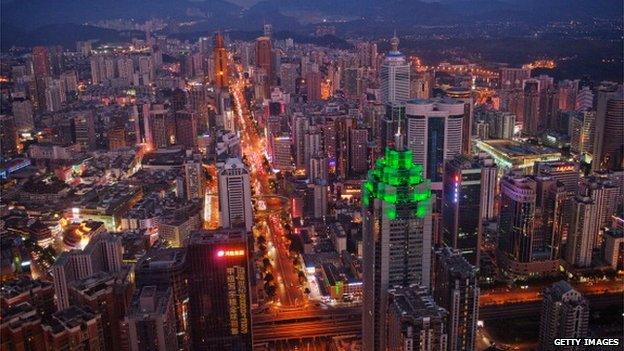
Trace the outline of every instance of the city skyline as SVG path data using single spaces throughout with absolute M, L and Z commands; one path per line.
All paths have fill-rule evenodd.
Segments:
M 413 1 L 234 1 L 140 0 L 116 3 L 63 1 L 54 3 L 1 1 L 0 93 L 0 351 L 107 350 L 141 351 L 251 350 L 386 351 L 606 350 L 622 348 L 624 303 L 624 102 L 621 1 Z

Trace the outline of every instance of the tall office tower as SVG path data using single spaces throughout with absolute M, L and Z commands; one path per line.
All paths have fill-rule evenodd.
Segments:
M 306 77 L 307 97 L 307 101 L 312 102 L 321 100 L 321 74 L 318 70 L 307 72 Z
M 18 137 L 17 130 L 15 124 L 15 120 L 14 116 L 4 115 L 0 115 L 0 156 L 3 158 L 9 158 L 15 156 L 17 153 Z
M 151 350 L 158 351 L 175 351 L 179 350 L 176 335 L 176 321 L 174 311 L 174 305 L 172 297 L 172 292 L 170 288 L 159 289 L 155 286 L 145 286 L 140 291 L 133 299 L 131 308 L 126 317 L 125 322 L 127 324 L 128 332 L 129 349 L 132 351 Z
M 428 71 L 411 78 L 411 88 L 410 97 L 416 99 L 428 99 L 433 97 L 432 95 L 433 89 L 435 86 L 435 78 L 432 72 Z
M 304 146 L 303 151 L 303 162 L 305 166 L 306 175 L 309 175 L 310 171 L 310 162 L 311 158 L 321 156 L 324 154 L 323 146 L 322 141 L 322 134 L 321 130 L 315 127 L 313 127 L 303 134 L 303 142 Z
M 384 152 L 386 148 L 390 148 L 394 147 L 395 137 L 394 135 L 397 129 L 405 130 L 406 121 L 405 115 L 406 111 L 406 107 L 405 103 L 393 102 L 385 104 L 385 114 L 381 121 L 380 130 L 380 147 L 382 152 Z
M 56 304 L 58 310 L 60 311 L 70 306 L 69 290 L 69 284 L 73 281 L 87 277 L 92 275 L 94 271 L 92 261 L 89 255 L 79 250 L 74 250 L 72 251 L 62 253 L 57 259 L 52 267 L 52 274 L 54 281 Z
M 414 164 L 411 151 L 404 148 L 402 135 L 398 132 L 394 149 L 386 149 L 384 158 L 378 159 L 374 168 L 369 171 L 367 180 L 363 185 L 363 239 L 364 253 L 363 280 L 364 284 L 363 339 L 363 351 L 386 350 L 388 289 L 397 286 L 409 286 L 416 283 L 427 288 L 430 284 L 431 252 L 432 233 L 430 207 L 430 182 L 424 178 L 422 166 Z
M 128 270 L 125 274 L 111 274 L 103 272 L 97 273 L 89 277 L 77 280 L 70 284 L 69 294 L 73 305 L 86 306 L 100 315 L 102 322 L 104 350 L 120 350 L 122 333 L 120 325 L 130 304 L 134 285 Z
M 586 337 L 588 332 L 589 312 L 589 306 L 587 300 L 577 291 L 572 288 L 568 282 L 564 281 L 560 281 L 543 290 L 542 310 L 540 316 L 539 344 L 540 350 L 549 351 L 556 351 L 563 350 L 568 351 L 585 350 L 585 345 L 573 346 L 558 346 L 554 343 L 556 339 L 581 339 Z
M 517 89 L 523 87 L 523 81 L 531 77 L 531 68 L 501 68 L 500 73 L 500 79 L 501 89 L 508 90 Z
M 591 176 L 582 180 L 579 192 L 580 195 L 585 196 L 590 196 L 596 206 L 596 219 L 598 228 L 609 226 L 611 221 L 611 216 L 617 212 L 618 206 L 622 203 L 621 190 L 620 188 L 622 184 L 620 180 L 610 179 L 607 177 L 599 177 Z M 602 244 L 600 237 L 596 236 L 596 246 L 600 246 Z
M 294 147 L 295 159 L 295 166 L 299 169 L 305 169 L 306 165 L 305 144 L 305 135 L 308 130 L 310 125 L 310 121 L 308 117 L 300 113 L 295 113 L 292 118 L 293 118 L 292 126 L 292 139 Z
M 328 159 L 324 156 L 316 156 L 311 158 L 310 159 L 310 164 L 308 173 L 308 179 L 312 184 L 317 180 L 328 180 Z
M 348 67 L 344 69 L 344 78 L 342 81 L 343 86 L 343 90 L 347 98 L 352 99 L 358 99 L 362 93 L 361 82 L 361 78 L 363 73 L 362 69 L 355 67 Z
M 397 351 L 412 351 L 419 350 L 446 351 L 448 346 L 447 324 L 448 312 L 436 304 L 433 297 L 429 295 L 427 288 L 414 285 L 409 287 L 392 289 L 389 291 L 388 324 L 386 350 Z
M 174 113 L 175 129 L 175 137 L 177 145 L 182 145 L 187 148 L 191 149 L 195 147 L 197 143 L 198 130 L 197 115 L 193 112 L 180 110 Z
M 33 48 L 32 52 L 33 72 L 36 78 L 52 76 L 50 57 L 49 52 L 47 48 L 42 46 L 37 46 Z
M 323 218 L 327 216 L 328 206 L 328 185 L 327 180 L 317 179 L 309 186 L 312 188 L 313 200 L 313 209 L 312 214 L 314 218 Z
M 148 86 L 152 81 L 155 74 L 155 68 L 151 57 L 147 56 L 140 56 L 138 60 L 139 75 L 143 86 Z
M 596 117 L 593 152 L 592 170 L 617 170 L 624 169 L 624 89 L 622 85 L 616 85 L 608 86 L 607 85 L 599 87 L 597 96 Z
M 582 124 L 581 124 L 579 137 L 580 151 L 579 151 L 586 161 L 590 156 L 590 154 L 592 158 L 595 150 L 594 146 L 596 129 L 596 111 L 587 111 L 582 113 Z
M 94 55 L 90 57 L 91 84 L 96 84 L 100 84 L 105 81 L 106 73 L 105 60 L 104 56 L 100 55 Z
M 410 64 L 402 53 L 398 50 L 399 40 L 396 35 L 390 40 L 391 50 L 386 55 L 385 61 L 381 64 L 379 72 L 380 76 L 379 80 L 380 84 L 381 102 L 385 104 L 389 102 L 404 102 L 410 99 Z
M 269 37 L 264 36 L 257 38 L 256 43 L 256 66 L 264 70 L 268 78 L 269 84 L 273 79 L 273 57 L 272 46 L 271 41 Z
M 464 103 L 454 99 L 447 99 L 437 100 L 416 100 L 406 103 L 407 128 L 407 147 L 413 152 L 413 159 L 416 164 L 422 164 L 425 172 L 425 177 L 431 181 L 434 190 L 441 190 L 445 162 L 460 154 L 462 149 L 462 132 L 464 113 Z
M 27 99 L 23 98 L 15 98 L 12 103 L 12 112 L 15 119 L 15 126 L 17 131 L 24 132 L 31 131 L 34 127 L 33 111 L 33 107 L 31 101 Z
M 272 138 L 270 143 L 271 147 L 271 151 L 270 155 L 272 168 L 277 170 L 284 171 L 289 171 L 293 170 L 293 162 L 291 152 L 291 138 L 288 136 L 276 136 Z
M 446 95 L 454 100 L 464 102 L 464 117 L 462 123 L 462 153 L 468 155 L 472 154 L 472 137 L 474 113 L 474 106 L 473 91 L 470 89 L 459 87 L 446 89 Z
M 298 65 L 294 63 L 281 63 L 279 72 L 280 84 L 281 87 L 284 92 L 290 94 L 294 94 L 296 89 L 295 84 L 296 79 L 297 80 L 298 76 L 297 67 Z
M 369 167 L 368 156 L 368 130 L 363 128 L 355 128 L 349 130 L 348 140 L 349 148 L 349 158 L 348 156 L 349 164 L 349 173 L 353 176 L 357 176 L 365 173 Z
M 228 53 L 225 47 L 224 39 L 221 33 L 217 32 L 214 37 L 214 46 L 213 50 L 214 64 L 214 71 L 215 81 L 217 88 L 223 88 L 229 86 L 229 66 Z
M 538 125 L 538 129 L 541 131 L 548 129 L 555 129 L 558 123 L 559 109 L 558 96 L 559 98 L 558 91 L 553 87 L 549 87 L 540 91 L 540 119 Z
M 562 230 L 561 226 L 563 206 L 566 198 L 566 193 L 562 184 L 550 177 L 523 177 L 514 173 L 503 178 L 500 183 L 501 192 L 499 222 L 499 241 L 497 251 L 501 265 L 509 275 L 525 276 L 531 274 L 552 272 L 558 268 L 558 259 L 560 243 L 562 239 Z
M 524 105 L 523 112 L 524 112 L 522 120 L 523 126 L 523 133 L 530 135 L 535 135 L 539 132 L 540 114 L 540 82 L 536 79 L 527 79 L 524 83 L 523 92 L 524 90 L 523 101 Z
M 130 58 L 126 58 L 122 57 L 117 60 L 117 69 L 119 78 L 125 79 L 127 83 L 133 82 L 134 76 L 134 61 Z
M 514 130 L 516 119 L 516 115 L 510 112 L 505 112 L 499 111 L 493 110 L 495 111 L 488 111 L 486 115 L 486 120 L 490 126 L 489 133 L 489 137 L 493 139 L 512 139 L 514 134 Z
M 149 134 L 153 148 L 167 148 L 170 144 L 170 140 L 168 132 L 168 111 L 163 104 L 156 104 L 152 105 L 148 116 Z
M 479 291 L 477 280 L 476 268 L 468 263 L 460 253 L 449 248 L 445 247 L 436 252 L 435 259 L 435 281 L 433 292 L 437 304 L 449 312 L 446 331 L 448 335 L 448 351 L 468 351 L 475 350 L 476 334 L 478 317 Z
M 96 350 L 105 350 L 103 337 L 102 322 L 100 315 L 92 311 L 88 308 L 73 305 L 61 311 L 56 312 L 48 319 L 42 322 L 42 326 L 46 346 L 46 350 L 73 350 L 77 349 Z
M 66 100 L 66 94 L 60 81 L 55 79 L 49 81 L 49 83 L 45 89 L 44 96 L 45 94 L 45 101 L 46 111 L 51 112 L 59 111 L 62 107 Z
M 189 271 L 189 324 L 192 331 L 192 349 L 200 351 L 209 350 L 214 351 L 229 350 L 252 351 L 252 337 L 250 309 L 251 305 L 248 275 L 249 259 L 245 232 L 237 229 L 223 229 L 215 231 L 200 231 L 192 233 L 187 242 L 187 256 Z
M 75 142 L 80 145 L 83 150 L 94 150 L 96 141 L 95 124 L 95 119 L 93 113 L 87 110 L 83 111 L 77 112 L 73 119 Z
M 322 125 L 323 141 L 324 150 L 329 162 L 335 166 L 337 159 L 337 128 L 335 119 L 327 118 L 324 124 Z
M 245 167 L 241 160 L 236 158 L 229 158 L 223 167 L 219 170 L 218 177 L 219 202 L 220 212 L 219 218 L 221 226 L 225 228 L 236 227 L 244 227 L 247 232 L 251 231 L 253 224 L 253 215 L 251 205 L 251 189 L 249 172 Z
M 624 230 L 621 228 L 610 227 L 605 229 L 604 238 L 604 244 L 603 255 L 604 261 L 611 269 L 616 270 L 622 270 L 624 266 Z
M 575 110 L 576 106 L 576 96 L 578 92 L 579 86 L 579 80 L 563 80 L 558 82 L 557 86 L 559 95 L 558 97 L 559 109 L 563 111 L 571 111 Z
M 187 254 L 186 249 L 180 248 L 160 248 L 152 247 L 147 252 L 137 263 L 135 268 L 136 284 L 138 290 L 148 286 L 156 286 L 159 288 L 170 288 L 172 293 L 173 307 L 176 319 L 177 336 L 178 344 L 182 349 L 187 350 L 189 341 L 188 320 L 188 285 L 186 268 L 187 260 Z
M 598 235 L 598 209 L 591 197 L 585 196 L 576 196 L 572 202 L 572 219 L 566 247 L 566 261 L 571 265 L 578 267 L 591 267 L 592 253 L 594 248 L 594 244 Z
M 579 188 L 580 172 L 579 162 L 558 161 L 542 162 L 534 162 L 534 170 L 532 174 L 551 177 L 563 183 L 566 191 L 571 196 L 575 196 Z
M 184 167 L 185 195 L 188 200 L 195 199 L 202 199 L 204 196 L 205 185 L 204 184 L 205 179 L 203 166 L 201 161 L 195 160 L 189 160 L 184 163 Z
M 586 112 L 593 109 L 593 105 L 594 99 L 594 95 L 590 88 L 591 87 L 586 86 L 580 89 L 576 95 L 575 106 L 574 110 L 578 112 Z
M 448 162 L 445 167 L 442 207 L 442 238 L 444 243 L 451 248 L 459 250 L 469 263 L 475 266 L 479 267 L 480 249 L 482 239 L 483 221 L 493 217 L 495 196 L 497 183 L 496 176 L 498 169 L 492 159 L 480 159 L 476 157 L 472 158 L 461 155 Z

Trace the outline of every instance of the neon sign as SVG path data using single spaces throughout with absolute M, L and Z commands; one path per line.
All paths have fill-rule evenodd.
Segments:
M 218 250 L 217 253 L 217 257 L 237 257 L 244 256 L 245 253 L 244 250 Z

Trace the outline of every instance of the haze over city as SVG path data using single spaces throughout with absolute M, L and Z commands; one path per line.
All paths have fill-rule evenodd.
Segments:
M 178 0 L 0 0 L 0 351 L 112 350 L 205 351 L 297 350 L 348 351 L 621 350 L 624 330 L 624 3 L 613 0 L 449 0 L 427 1 L 373 0 Z

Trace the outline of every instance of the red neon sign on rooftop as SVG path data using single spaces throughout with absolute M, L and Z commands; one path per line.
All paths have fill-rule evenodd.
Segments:
M 244 256 L 245 253 L 244 250 L 218 250 L 216 256 L 219 257 L 237 257 Z

